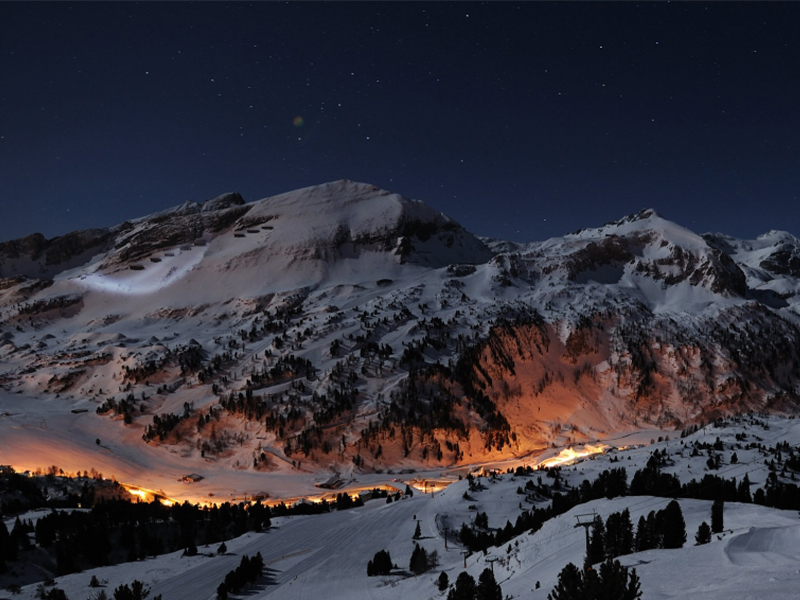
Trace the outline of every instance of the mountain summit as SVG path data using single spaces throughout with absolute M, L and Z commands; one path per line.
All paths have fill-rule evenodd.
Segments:
M 202 203 L 190 202 L 104 230 L 85 231 L 47 240 L 39 234 L 0 245 L 0 276 L 51 277 L 78 264 L 99 261 L 101 269 L 127 267 L 141 270 L 145 265 L 132 263 L 165 258 L 159 252 L 190 247 L 209 247 L 204 253 L 212 263 L 214 254 L 223 254 L 230 262 L 225 265 L 214 264 L 214 268 L 226 270 L 238 264 L 257 262 L 261 270 L 267 269 L 272 262 L 279 273 L 296 261 L 327 262 L 305 267 L 312 279 L 337 260 L 357 258 L 365 254 L 383 253 L 395 256 L 389 262 L 438 267 L 457 262 L 480 263 L 491 259 L 491 253 L 482 242 L 448 217 L 418 201 L 413 201 L 368 184 L 342 180 L 274 196 L 246 205 L 238 193 L 228 193 Z M 248 239 L 241 243 L 232 238 Z

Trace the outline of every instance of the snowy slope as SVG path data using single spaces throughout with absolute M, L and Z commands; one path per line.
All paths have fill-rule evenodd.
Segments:
M 490 527 L 500 527 L 533 505 L 515 490 L 539 474 L 528 475 L 479 478 L 483 488 L 464 497 L 468 483 L 461 479 L 433 496 L 420 493 L 397 502 L 370 501 L 362 508 L 316 516 L 276 519 L 268 533 L 248 534 L 229 542 L 226 556 L 214 556 L 216 548 L 201 548 L 197 557 L 181 557 L 179 553 L 114 567 L 108 567 L 57 578 L 55 585 L 65 590 L 70 599 L 87 597 L 92 591 L 87 585 L 92 575 L 105 582 L 107 591 L 138 578 L 167 600 L 210 599 L 227 572 L 238 564 L 243 554 L 262 553 L 269 577 L 246 593 L 250 598 L 370 598 L 376 600 L 444 597 L 435 588 L 439 572 L 446 571 L 452 584 L 464 568 L 476 578 L 491 564 L 506 598 L 544 598 L 557 582 L 558 574 L 568 562 L 581 565 L 585 550 L 583 528 L 576 528 L 576 516 L 594 513 L 603 517 L 628 509 L 634 523 L 648 512 L 664 508 L 669 499 L 644 496 L 597 500 L 581 505 L 547 522 L 538 532 L 522 534 L 503 547 L 466 557 L 451 533 L 445 549 L 444 526 L 454 529 L 472 521 L 477 510 L 487 512 Z M 751 504 L 725 503 L 723 532 L 706 545 L 694 546 L 694 533 L 702 521 L 710 521 L 711 501 L 680 499 L 688 540 L 681 550 L 649 550 L 620 557 L 622 564 L 637 569 L 645 600 L 699 597 L 710 600 L 734 600 L 750 598 L 782 599 L 794 597 L 800 527 L 796 513 Z M 630 474 L 644 467 L 653 450 L 664 451 L 672 464 L 665 470 L 680 474 L 682 482 L 711 472 L 727 478 L 748 475 L 755 487 L 763 485 L 769 472 L 761 447 L 747 447 L 752 440 L 767 449 L 784 442 L 795 448 L 800 444 L 800 426 L 791 419 L 749 417 L 705 428 L 685 438 L 632 447 L 562 468 L 564 486 L 576 486 L 606 469 L 624 467 Z M 406 569 L 415 543 L 412 538 L 417 521 L 421 529 L 420 545 L 439 554 L 441 566 L 420 576 L 411 576 Z M 376 551 L 386 548 L 400 569 L 385 577 L 366 577 L 366 563 Z M 723 467 L 712 472 L 702 465 L 706 457 L 691 456 L 690 447 L 718 441 L 722 444 Z M 36 585 L 25 587 L 18 598 L 34 599 Z M 734 451 L 740 456 L 738 464 L 728 461 Z

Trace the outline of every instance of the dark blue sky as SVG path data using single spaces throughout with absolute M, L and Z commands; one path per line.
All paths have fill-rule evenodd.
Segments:
M 648 206 L 695 231 L 720 231 L 748 238 L 773 228 L 800 234 L 800 3 L 366 3 L 3 3 L 0 11 L 0 241 L 39 231 L 50 237 L 81 228 L 109 226 L 189 200 L 202 201 L 226 191 L 240 191 L 247 201 L 343 177 L 372 183 L 437 207 L 475 233 L 520 241 L 538 240 L 609 221 Z

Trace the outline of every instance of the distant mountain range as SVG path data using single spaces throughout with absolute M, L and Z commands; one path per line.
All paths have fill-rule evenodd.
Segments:
M 349 472 L 468 463 L 528 453 L 551 445 L 602 439 L 638 429 L 679 429 L 724 415 L 747 411 L 796 412 L 800 382 L 800 241 L 786 232 L 772 231 L 752 240 L 691 232 L 650 210 L 550 240 L 521 244 L 477 237 L 435 209 L 364 183 L 337 181 L 249 203 L 233 192 L 199 204 L 189 203 L 107 229 L 80 231 L 49 240 L 38 234 L 0 244 L 0 405 L 18 393 L 45 413 L 90 411 L 121 444 L 143 445 L 179 456 L 187 472 L 216 469 L 268 472 L 297 470 Z

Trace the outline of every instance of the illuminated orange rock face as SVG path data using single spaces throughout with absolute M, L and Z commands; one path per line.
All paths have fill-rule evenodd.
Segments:
M 559 446 L 604 439 L 616 433 L 650 427 L 670 429 L 682 427 L 689 423 L 767 406 L 774 401 L 776 380 L 763 374 L 748 378 L 746 383 L 737 375 L 743 368 L 728 348 L 712 339 L 688 341 L 680 335 L 678 325 L 670 319 L 649 328 L 637 326 L 638 315 L 615 315 L 609 312 L 571 323 L 539 321 L 534 323 L 506 324 L 494 327 L 471 363 L 473 388 L 483 391 L 507 421 L 512 435 L 506 452 L 523 453 L 554 445 Z

